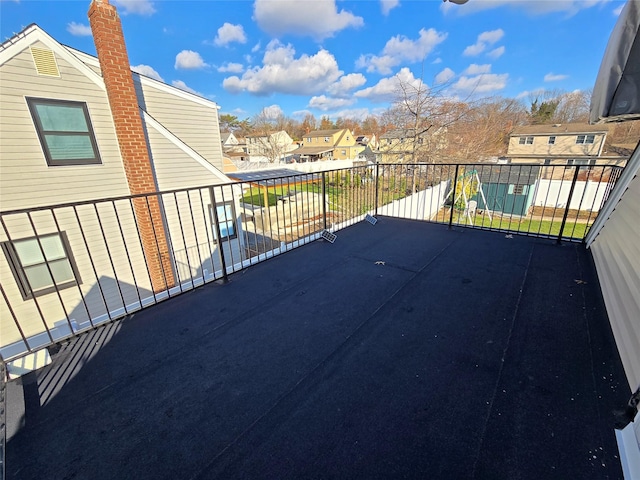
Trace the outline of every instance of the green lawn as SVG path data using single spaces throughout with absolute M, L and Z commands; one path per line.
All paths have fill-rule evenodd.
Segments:
M 559 232 L 562 223 L 561 219 L 550 221 L 552 220 L 503 218 L 494 215 L 490 221 L 486 214 L 484 215 L 477 215 L 474 219 L 474 226 L 518 232 L 524 232 L 543 235 L 557 236 Z M 587 230 L 587 223 L 576 223 L 575 220 L 567 220 L 563 233 L 563 237 L 583 239 Z M 470 225 L 469 219 L 454 211 L 454 223 L 462 225 Z

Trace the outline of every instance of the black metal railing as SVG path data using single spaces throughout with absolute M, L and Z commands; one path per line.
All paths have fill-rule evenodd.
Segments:
M 229 274 L 317 239 L 325 229 L 335 232 L 370 215 L 397 217 L 471 228 L 554 238 L 560 241 L 582 241 L 619 176 L 622 168 L 611 166 L 546 165 L 476 165 L 376 164 L 365 166 L 193 188 L 12 211 L 0 212 L 1 256 L 0 353 L 4 362 L 17 358 L 212 281 L 226 281 Z

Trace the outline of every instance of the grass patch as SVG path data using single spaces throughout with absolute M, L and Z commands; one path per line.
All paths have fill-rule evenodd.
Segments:
M 472 226 L 502 230 L 507 230 L 517 232 L 556 236 L 559 234 L 562 223 L 561 220 L 551 220 L 524 218 L 505 218 L 493 215 L 491 221 L 487 215 L 476 215 Z M 583 239 L 587 231 L 588 224 L 581 222 L 567 221 L 563 231 L 563 237 Z M 471 225 L 468 218 L 462 215 L 461 212 L 454 212 L 453 223 L 461 225 Z

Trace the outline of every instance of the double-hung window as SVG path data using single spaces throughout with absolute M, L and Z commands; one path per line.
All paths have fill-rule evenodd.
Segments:
M 100 164 L 101 162 L 87 107 L 84 102 L 78 102 L 37 98 L 26 98 L 48 166 Z
M 526 144 L 528 145 L 533 144 L 534 138 L 533 136 L 525 136 L 527 137 L 522 136 L 524 137 L 519 137 L 519 144 L 522 145 Z
M 550 136 L 548 139 L 548 144 L 550 145 L 554 145 L 556 141 L 556 136 Z
M 578 135 L 576 139 L 576 144 L 593 144 L 595 140 L 595 135 Z
M 216 211 L 218 223 L 220 231 L 220 235 L 223 241 L 237 237 L 234 208 L 232 203 L 216 204 Z M 213 209 L 210 205 L 212 219 L 215 223 L 215 217 L 213 214 Z M 214 229 L 214 238 L 218 237 L 217 236 L 215 228 Z
M 23 298 L 26 299 L 74 286 L 81 283 L 77 268 L 71 255 L 66 233 L 57 233 L 3 242 L 2 246 Z

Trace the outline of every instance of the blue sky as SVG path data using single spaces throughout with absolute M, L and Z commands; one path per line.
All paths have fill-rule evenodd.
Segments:
M 140 72 L 211 99 L 220 105 L 222 113 L 234 114 L 243 120 L 264 110 L 301 119 L 307 111 L 317 116 L 362 118 L 385 110 L 392 99 L 396 75 L 411 83 L 421 79 L 428 85 L 445 85 L 447 96 L 462 98 L 496 95 L 529 99 L 530 93 L 541 89 L 582 90 L 593 87 L 605 46 L 624 2 L 620 0 L 469 0 L 467 4 L 457 5 L 439 0 L 265 0 L 243 1 L 111 0 L 121 14 L 131 65 Z M 95 51 L 87 17 L 89 0 L 64 1 L 0 0 L 0 34 L 3 41 L 33 22 L 60 42 L 95 56 Z

